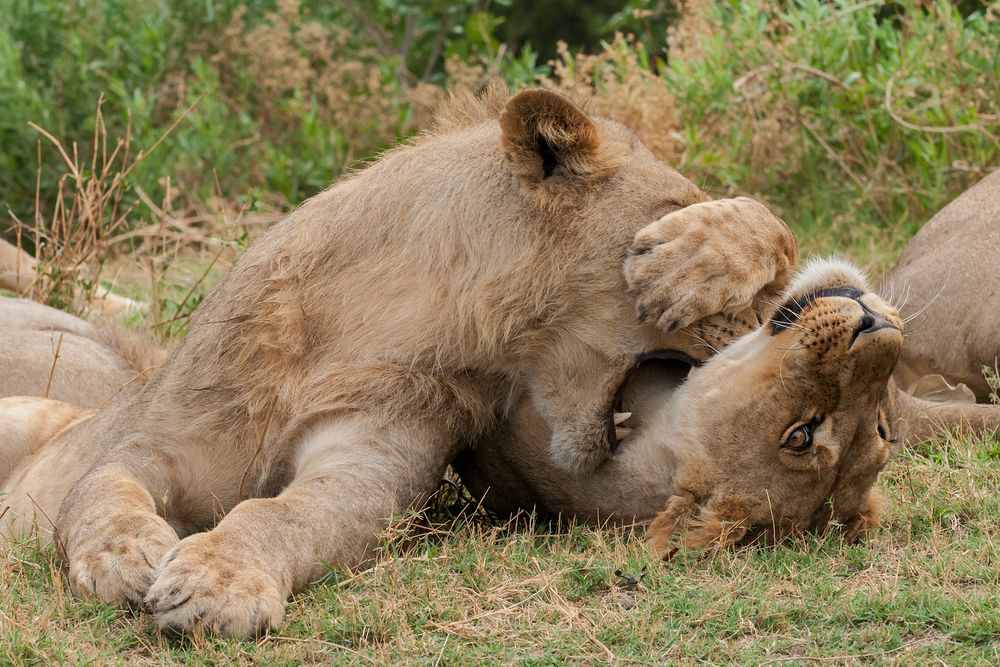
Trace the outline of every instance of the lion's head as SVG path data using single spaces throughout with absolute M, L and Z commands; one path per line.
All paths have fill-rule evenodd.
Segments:
M 673 495 L 649 528 L 655 546 L 662 550 L 673 533 L 686 523 L 685 543 L 703 547 L 715 541 L 739 541 L 755 526 L 776 537 L 796 529 L 821 528 L 833 517 L 853 534 L 875 521 L 882 500 L 872 485 L 891 453 L 884 424 L 879 424 L 880 405 L 902 344 L 902 323 L 895 309 L 870 290 L 860 272 L 844 263 L 826 262 L 813 264 L 800 273 L 769 321 L 693 371 L 682 387 L 636 437 L 667 442 L 677 460 Z
M 612 457 L 593 474 L 572 475 L 555 469 L 545 458 L 546 429 L 526 400 L 519 405 L 503 434 L 460 457 L 455 466 L 474 493 L 483 494 L 486 506 L 503 511 L 525 506 L 590 520 L 654 518 L 649 530 L 655 549 L 665 554 L 675 533 L 689 548 L 730 543 L 761 533 L 776 538 L 796 530 L 819 529 L 833 519 L 847 526 L 850 537 L 877 521 L 881 498 L 873 483 L 891 453 L 882 410 L 891 372 L 902 343 L 902 323 L 894 308 L 870 291 L 860 271 L 838 261 L 811 264 L 797 275 L 771 318 L 699 366 L 687 356 L 669 351 L 645 355 L 623 387 L 617 422 L 632 429 Z

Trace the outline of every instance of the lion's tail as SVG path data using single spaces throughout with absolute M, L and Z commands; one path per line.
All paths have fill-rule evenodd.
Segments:
M 116 354 L 127 369 L 134 372 L 138 381 L 145 383 L 153 371 L 159 367 L 167 357 L 169 349 L 157 343 L 149 331 L 138 331 L 129 329 L 116 321 L 108 319 L 102 319 L 93 322 L 96 332 L 95 341 L 103 345 Z

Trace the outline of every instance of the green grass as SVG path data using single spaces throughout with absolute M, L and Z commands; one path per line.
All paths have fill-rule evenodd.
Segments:
M 23 545 L 4 555 L 0 594 L 0 664 L 104 663 L 163 664 L 179 661 L 194 664 L 524 664 L 741 664 L 790 663 L 995 664 L 1000 660 L 1000 501 L 1000 445 L 996 440 L 955 437 L 898 454 L 880 479 L 893 504 L 883 526 L 866 542 L 844 545 L 839 533 L 795 539 L 774 547 L 751 547 L 711 554 L 685 554 L 665 563 L 649 557 L 640 531 L 537 525 L 529 515 L 504 526 L 464 520 L 429 531 L 405 531 L 406 539 L 388 540 L 375 567 L 355 574 L 338 570 L 293 599 L 281 628 L 255 640 L 235 641 L 162 635 L 148 615 L 71 597 L 51 551 Z

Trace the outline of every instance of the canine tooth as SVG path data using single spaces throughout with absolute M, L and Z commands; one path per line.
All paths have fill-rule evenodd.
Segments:
M 631 417 L 632 413 L 630 412 L 625 412 L 619 413 L 615 412 L 614 415 L 614 422 L 615 426 L 619 426 L 624 422 Z
M 630 428 L 616 427 L 615 431 L 616 439 L 620 441 L 629 435 L 633 431 Z

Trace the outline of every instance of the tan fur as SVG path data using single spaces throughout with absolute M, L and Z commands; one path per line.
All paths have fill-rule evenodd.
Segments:
M 30 488 L 31 492 L 12 494 L 4 497 L 5 512 L 3 517 L 5 532 L 21 537 L 29 535 L 51 540 L 55 515 L 45 509 L 56 506 L 86 469 L 87 462 L 93 462 L 93 456 L 68 456 L 66 448 L 57 446 L 58 435 L 89 417 L 90 411 L 67 403 L 46 399 L 22 397 L 0 397 L 0 421 L 3 437 L 0 453 L 0 479 L 5 481 L 3 488 Z M 25 486 L 30 480 L 36 483 Z
M 656 297 L 642 302 L 661 314 L 670 312 L 678 296 L 703 288 L 735 314 L 759 306 L 751 297 L 787 278 L 795 246 L 785 225 L 748 199 L 719 208 L 724 224 L 700 205 L 706 195 L 674 171 L 655 160 L 627 128 L 587 114 L 555 94 L 529 90 L 505 102 L 499 119 L 496 90 L 484 101 L 457 99 L 440 131 L 423 136 L 303 204 L 252 245 L 192 317 L 187 337 L 147 384 L 55 437 L 51 446 L 67 459 L 86 460 L 67 494 L 43 508 L 56 521 L 74 592 L 116 602 L 144 602 L 163 626 L 241 636 L 278 623 L 287 596 L 324 572 L 328 563 L 353 567 L 366 560 L 386 519 L 425 498 L 460 448 L 480 440 L 505 419 L 513 398 L 523 389 L 552 436 L 544 458 L 561 471 L 587 471 L 601 465 L 615 444 L 610 415 L 614 392 L 636 354 L 679 340 L 635 319 L 636 305 L 625 293 L 634 276 L 666 271 L 664 252 L 633 252 L 624 276 L 622 265 L 640 229 L 658 245 L 727 233 L 733 240 L 771 238 L 767 252 L 738 284 L 724 277 L 747 253 L 727 245 L 716 274 L 678 273 L 673 291 L 658 285 Z M 5 489 L 13 496 L 32 493 L 41 480 L 30 472 Z M 687 206 L 699 217 L 694 224 L 677 226 L 662 217 Z M 693 322 L 713 313 L 686 309 L 672 319 Z
M 35 280 L 38 267 L 38 261 L 19 248 L 0 238 L 0 289 L 8 290 L 18 295 L 25 295 L 30 291 Z M 93 294 L 93 298 L 88 307 L 94 312 L 109 316 L 117 316 L 143 309 L 143 305 L 130 299 L 114 294 L 102 286 L 97 286 Z
M 824 528 L 832 518 L 843 524 L 849 541 L 875 526 L 885 501 L 872 485 L 897 441 L 937 435 L 962 420 L 979 429 L 1000 425 L 1000 408 L 981 407 L 981 414 L 965 406 L 951 406 L 934 417 L 888 383 L 903 339 L 896 310 L 870 291 L 861 272 L 842 262 L 812 262 L 792 280 L 784 304 L 818 290 L 850 286 L 864 294 L 857 300 L 840 296 L 817 298 L 789 328 L 774 335 L 771 323 L 756 327 L 716 356 L 704 349 L 699 356 L 708 360 L 682 383 L 683 367 L 642 367 L 628 383 L 619 409 L 632 414 L 624 423 L 635 428 L 610 459 L 592 472 L 572 474 L 558 469 L 542 457 L 549 432 L 528 401 L 522 401 L 494 438 L 464 452 L 454 463 L 466 484 L 490 508 L 502 513 L 525 508 L 587 520 L 651 521 L 648 532 L 654 552 L 669 556 L 674 534 L 687 549 L 725 546 L 755 535 L 774 540 L 794 531 Z M 780 446 L 790 426 L 818 417 L 812 449 L 795 455 Z M 864 314 L 863 304 L 893 327 L 857 334 Z
M 27 300 L 0 297 L 0 369 L 0 396 L 41 396 L 91 408 L 101 406 L 119 392 L 138 389 L 162 361 L 164 353 L 141 333 L 133 332 L 110 320 L 89 323 L 54 309 Z
M 993 369 L 1000 367 L 1000 171 L 995 171 L 938 212 L 907 245 L 886 282 L 886 292 L 900 301 L 903 317 L 913 319 L 908 325 L 908 335 L 895 376 L 904 390 L 912 391 L 920 380 L 927 375 L 940 374 L 950 384 L 963 383 L 972 389 L 979 401 L 987 402 L 990 391 L 982 371 L 984 366 Z
M 27 291 L 34 279 L 37 265 L 36 260 L 11 243 L 0 239 L 0 289 L 5 289 L 19 294 Z
M 889 425 L 894 443 L 899 446 L 915 444 L 943 434 L 956 432 L 962 434 L 1000 433 L 1000 406 L 951 402 L 933 402 L 914 397 L 896 388 L 895 383 L 890 383 L 887 399 L 886 414 L 891 421 Z

